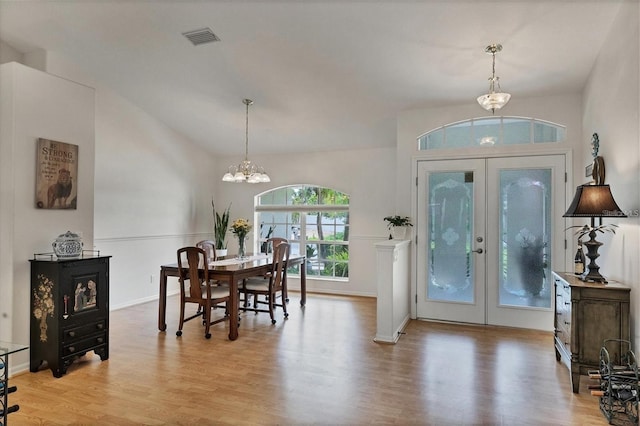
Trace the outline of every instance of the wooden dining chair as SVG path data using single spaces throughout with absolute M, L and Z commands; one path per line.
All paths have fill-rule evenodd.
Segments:
M 215 246 L 215 242 L 212 240 L 203 240 L 196 243 L 196 247 L 198 247 L 206 251 L 208 258 L 209 262 L 213 262 L 217 260 L 217 258 Z M 210 279 L 210 283 L 213 285 L 224 285 L 228 286 L 230 284 L 227 282 L 218 280 Z
M 288 243 L 288 240 L 286 238 L 276 237 L 266 239 L 262 244 L 261 247 L 261 252 L 264 253 L 269 254 L 267 253 L 272 253 L 274 248 L 279 244 L 282 243 Z
M 273 253 L 275 247 L 281 243 L 288 243 L 288 240 L 286 238 L 278 237 L 272 237 L 265 240 L 261 245 L 261 253 L 268 254 Z M 285 280 L 283 283 L 283 295 L 286 302 L 289 302 L 286 281 L 286 275 L 284 276 Z M 254 294 L 254 307 L 258 302 L 258 296 Z M 269 278 L 267 273 L 264 277 L 265 281 Z
M 276 307 L 282 307 L 284 313 L 284 317 L 287 318 L 288 314 L 283 292 L 290 250 L 290 243 L 280 243 L 274 247 L 272 266 L 265 278 L 250 278 L 245 280 L 239 290 L 244 297 L 244 304 L 240 309 L 245 311 L 262 312 L 269 312 L 272 324 L 276 323 L 274 312 Z M 248 307 L 248 301 L 250 296 L 254 296 L 254 303 L 253 307 Z M 258 304 L 267 304 L 269 309 L 259 309 Z M 266 296 L 266 301 L 261 301 L 256 298 L 260 295 Z M 281 304 L 276 303 L 278 294 L 281 296 Z
M 207 253 L 204 249 L 197 247 L 183 247 L 177 251 L 180 292 L 180 318 L 179 327 L 176 335 L 181 336 L 184 323 L 195 318 L 202 318 L 205 328 L 205 338 L 210 339 L 210 326 L 223 321 L 228 318 L 228 312 L 230 297 L 229 286 L 212 285 L 210 280 L 208 267 L 201 267 L 209 264 Z M 225 313 L 223 317 L 212 320 L 212 309 L 223 303 L 225 304 Z M 185 310 L 187 302 L 198 304 L 198 312 L 185 319 Z
M 208 259 L 212 262 L 217 260 L 216 252 L 215 247 L 215 242 L 212 240 L 203 240 L 196 243 L 196 247 L 198 247 L 206 251 L 207 253 Z

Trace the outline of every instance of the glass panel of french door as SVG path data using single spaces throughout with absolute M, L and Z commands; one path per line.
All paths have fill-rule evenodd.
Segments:
M 564 183 L 565 160 L 563 155 L 551 156 L 537 156 L 522 158 L 496 158 L 487 160 L 487 225 L 489 229 L 497 229 L 496 233 L 490 232 L 487 236 L 487 298 L 487 320 L 489 324 L 548 330 L 553 329 L 551 264 L 562 265 L 564 255 L 562 230 L 555 226 L 556 222 L 561 226 L 565 198 Z
M 419 235 L 417 243 L 418 269 L 417 274 L 418 318 L 477 323 L 485 323 L 485 262 L 483 258 L 485 225 L 485 160 L 481 159 L 469 160 L 419 161 L 418 166 L 418 213 L 417 228 Z

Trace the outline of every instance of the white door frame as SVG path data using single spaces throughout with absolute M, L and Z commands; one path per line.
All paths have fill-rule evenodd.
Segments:
M 560 154 L 565 156 L 565 194 L 572 194 L 574 190 L 572 169 L 572 149 L 567 147 L 547 147 L 543 148 L 519 145 L 505 149 L 498 148 L 494 149 L 467 150 L 462 154 L 460 150 L 440 151 L 436 153 L 424 151 L 411 157 L 411 207 L 412 217 L 417 217 L 418 205 L 418 165 L 420 161 L 437 160 L 452 160 L 457 159 L 521 157 L 532 155 L 556 155 Z M 417 319 L 417 304 L 418 300 L 417 285 L 417 274 L 418 256 L 414 241 L 414 247 L 411 259 L 412 263 L 411 268 L 411 319 Z M 564 264 L 557 265 L 552 263 L 551 270 L 567 270 L 568 266 L 572 265 L 573 255 L 564 245 Z M 562 239 L 566 239 L 567 235 L 562 235 Z

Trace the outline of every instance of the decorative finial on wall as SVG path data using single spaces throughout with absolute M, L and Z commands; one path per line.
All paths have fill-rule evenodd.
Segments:
M 599 138 L 597 133 L 593 133 L 592 137 L 592 141 L 591 144 L 593 149 L 592 154 L 593 158 L 595 158 L 598 156 L 599 146 Z
M 603 158 L 600 156 L 598 156 L 599 146 L 599 138 L 597 133 L 593 133 L 592 138 L 591 144 L 593 149 L 592 151 L 592 155 L 594 159 L 593 166 L 593 170 L 592 175 L 595 185 L 604 185 L 605 179 L 605 167 Z

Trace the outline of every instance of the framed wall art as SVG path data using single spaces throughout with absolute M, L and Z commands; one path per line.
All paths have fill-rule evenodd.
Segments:
M 39 138 L 37 142 L 36 187 L 36 207 L 40 209 L 77 209 L 78 145 Z

